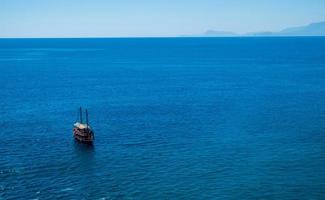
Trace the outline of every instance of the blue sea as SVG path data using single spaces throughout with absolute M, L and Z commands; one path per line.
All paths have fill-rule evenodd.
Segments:
M 288 199 L 325 200 L 325 37 L 301 37 L 297 38 L 140 38 L 118 39 L 0 39 L 0 199 L 189 199 Z M 95 141 L 92 147 L 74 141 L 72 134 L 73 123 L 78 119 L 79 105 L 88 108 L 90 124 L 95 132 Z

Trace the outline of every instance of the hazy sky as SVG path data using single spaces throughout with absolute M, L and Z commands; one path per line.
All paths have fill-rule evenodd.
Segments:
M 209 29 L 239 32 L 239 33 L 261 31 L 277 31 L 286 27 L 304 25 L 312 22 L 325 21 L 325 0 L 203 0 L 84 0 L 0 0 L 0 37 L 104 37 L 172 36 L 201 33 Z

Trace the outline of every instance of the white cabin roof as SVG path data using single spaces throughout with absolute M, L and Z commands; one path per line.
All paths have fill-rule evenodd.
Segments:
M 86 129 L 87 128 L 87 124 L 84 124 L 77 122 L 73 125 L 76 127 L 80 129 Z M 90 129 L 91 129 L 89 125 L 88 127 Z

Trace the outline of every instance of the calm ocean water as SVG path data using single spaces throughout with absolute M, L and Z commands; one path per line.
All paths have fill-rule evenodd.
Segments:
M 325 38 L 180 38 L 156 39 L 0 39 L 0 182 L 0 199 L 219 199 L 325 199 Z M 93 147 L 75 143 L 72 137 L 72 126 L 77 118 L 79 105 L 89 108 L 91 125 L 95 129 L 96 139 Z

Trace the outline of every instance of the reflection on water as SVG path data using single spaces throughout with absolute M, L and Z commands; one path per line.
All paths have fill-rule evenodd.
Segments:
M 75 140 L 74 139 L 74 144 L 75 150 L 77 150 L 87 152 L 93 152 L 95 148 L 93 144 L 86 144 L 79 142 Z
M 91 186 L 97 184 L 96 177 L 96 173 L 95 152 L 95 147 L 94 145 L 84 144 L 77 141 L 74 141 L 75 162 L 76 160 L 77 162 L 78 168 L 78 172 L 80 176 L 78 180 L 78 187 L 81 187 L 83 192 L 82 193 L 82 198 L 87 198 L 94 192 Z
M 81 172 L 87 172 L 85 173 L 90 174 L 93 172 L 95 163 L 95 150 L 94 145 L 89 145 L 81 143 L 77 141 L 75 141 L 74 144 L 75 160 L 79 162 L 78 165 L 80 167 L 78 167 Z
M 81 161 L 85 161 L 85 164 L 91 162 L 92 162 L 93 158 L 94 158 L 95 148 L 93 144 L 86 144 L 76 141 L 74 141 L 74 151 L 77 158 L 78 159 Z

